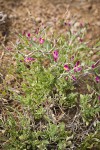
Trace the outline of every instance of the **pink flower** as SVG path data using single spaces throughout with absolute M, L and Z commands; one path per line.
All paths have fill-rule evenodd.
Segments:
M 82 69 L 82 67 L 74 67 L 74 72 L 80 72 Z
M 72 76 L 72 80 L 76 81 L 76 78 L 73 74 Z
M 67 23 L 69 27 L 72 25 L 71 22 L 69 22 Z
M 31 62 L 35 60 L 35 58 L 27 57 L 23 60 L 26 62 L 26 63 Z
M 83 39 L 80 37 L 78 37 L 79 42 L 83 42 Z
M 98 84 L 100 81 L 100 77 L 98 76 L 96 76 L 95 79 Z
M 27 33 L 26 36 L 28 38 L 30 38 L 31 34 L 29 33 Z
M 77 61 L 74 68 L 74 72 L 80 72 L 82 69 L 81 65 L 79 68 L 80 61 Z
M 95 67 L 96 67 L 94 63 L 91 67 L 92 67 L 93 70 Z
M 40 45 L 41 44 L 45 43 L 44 42 L 44 39 L 43 38 L 39 38 Z
M 53 53 L 53 57 L 55 62 L 57 62 L 59 54 L 58 50 L 54 50 Z
M 38 39 L 35 37 L 34 36 L 33 41 L 36 41 Z
M 64 23 L 65 27 L 67 24 L 65 21 Z
M 64 66 L 64 70 L 69 71 L 70 70 L 68 65 L 65 64 Z
M 82 42 L 83 42 L 83 39 L 81 37 L 79 41 Z
M 80 62 L 81 61 L 77 61 L 75 65 L 75 67 L 79 66 Z
M 99 101 L 100 99 L 100 94 L 98 97 Z
M 74 56 L 73 55 L 70 59 L 72 62 L 74 60 Z

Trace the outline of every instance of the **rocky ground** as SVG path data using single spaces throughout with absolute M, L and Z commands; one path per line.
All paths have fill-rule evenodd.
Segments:
M 100 36 L 100 0 L 0 0 L 0 12 L 3 12 L 4 15 L 6 15 L 4 19 L 4 22 L 2 22 L 2 16 L 0 16 L 0 21 L 1 19 L 0 26 L 0 43 L 3 42 L 6 44 L 8 41 L 12 41 L 15 37 L 14 33 L 13 35 L 11 34 L 16 32 L 14 31 L 21 32 L 25 30 L 29 30 L 28 31 L 32 29 L 36 26 L 40 24 L 42 23 L 40 22 L 47 24 L 48 21 L 49 25 L 51 22 L 51 24 L 55 22 L 55 20 L 64 18 L 70 21 L 74 19 L 77 23 L 79 21 L 83 23 L 89 23 L 90 26 L 88 30 L 87 38 L 92 41 L 96 39 Z M 68 13 L 64 16 L 65 13 L 67 9 L 68 9 L 70 13 Z M 37 23 L 38 24 L 34 24 L 34 19 Z M 60 30 L 62 30 L 61 27 Z

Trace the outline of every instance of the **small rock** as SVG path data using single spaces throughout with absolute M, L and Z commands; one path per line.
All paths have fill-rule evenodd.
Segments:
M 3 14 L 3 12 L 0 12 L 0 24 L 1 24 L 5 23 L 7 18 L 7 14 Z
M 96 22 L 96 25 L 99 26 L 100 26 L 100 21 Z
M 41 18 L 39 17 L 37 17 L 36 20 L 37 23 L 41 23 Z
M 19 19 L 19 16 L 15 14 L 10 14 L 9 17 L 9 19 Z
M 98 55 L 93 55 L 92 57 L 92 61 L 97 61 L 98 59 Z

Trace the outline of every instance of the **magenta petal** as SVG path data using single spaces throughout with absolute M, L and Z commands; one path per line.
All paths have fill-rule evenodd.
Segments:
M 82 67 L 74 67 L 74 72 L 80 72 L 82 69 Z
M 96 67 L 94 63 L 91 67 L 94 69 Z
M 26 36 L 29 38 L 30 38 L 31 34 L 29 33 L 28 32 Z
M 68 71 L 70 70 L 68 65 L 65 64 L 64 67 L 65 70 Z
M 72 56 L 71 59 L 71 61 L 74 60 L 74 56 Z
M 72 79 L 75 81 L 76 81 L 76 77 L 72 75 Z
M 98 97 L 99 101 L 100 99 L 100 94 Z
M 80 62 L 81 61 L 77 61 L 75 65 L 75 67 L 79 66 Z
M 78 40 L 81 42 L 83 42 L 83 39 L 81 38 Z
M 95 79 L 98 84 L 100 81 L 100 77 L 98 76 L 97 75 Z
M 56 49 L 53 53 L 53 56 L 55 63 L 58 59 L 59 54 L 57 50 Z
M 44 39 L 42 38 L 39 39 L 40 44 L 43 44 L 44 43 Z
M 34 36 L 33 41 L 36 41 L 38 39 L 35 37 Z
M 69 27 L 72 25 L 71 22 L 69 22 L 67 23 Z

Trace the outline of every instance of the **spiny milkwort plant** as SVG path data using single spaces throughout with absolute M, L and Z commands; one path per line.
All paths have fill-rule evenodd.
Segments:
M 91 61 L 90 49 L 85 42 L 82 41 L 85 28 L 80 28 L 78 32 L 67 31 L 65 35 L 54 35 L 49 38 L 46 33 L 46 29 L 38 29 L 33 33 L 27 33 L 19 34 L 19 39 L 15 47 L 15 52 L 14 57 L 16 61 L 15 75 L 17 79 L 19 92 L 14 91 L 12 92 L 10 87 L 6 87 L 10 94 L 11 99 L 14 99 L 19 102 L 22 107 L 22 112 L 14 108 L 14 114 L 17 114 L 17 117 L 13 117 L 12 111 L 8 111 L 8 120 L 4 125 L 6 129 L 6 133 L 8 137 L 8 141 L 4 145 L 5 149 L 13 150 L 17 149 L 24 150 L 56 150 L 79 149 L 84 150 L 87 148 L 93 148 L 94 146 L 98 146 L 99 140 L 98 136 L 99 126 L 98 116 L 100 111 L 99 107 L 100 101 L 100 81 L 99 68 L 100 62 L 99 60 L 95 63 Z M 78 90 L 82 86 L 86 87 L 81 95 Z M 91 84 L 88 83 L 87 77 L 89 77 L 91 81 Z M 69 115 L 70 110 L 71 110 L 71 114 Z

